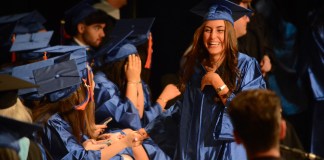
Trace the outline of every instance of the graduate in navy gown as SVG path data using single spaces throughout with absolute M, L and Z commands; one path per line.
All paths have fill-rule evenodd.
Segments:
M 179 100 L 169 109 L 158 117 L 144 128 L 139 130 L 143 136 L 150 136 L 167 153 L 175 159 L 228 159 L 243 160 L 247 159 L 243 146 L 235 143 L 233 136 L 233 128 L 227 113 L 227 106 L 236 94 L 244 90 L 260 88 L 267 88 L 261 72 L 259 65 L 255 58 L 250 57 L 243 53 L 239 53 L 237 49 L 237 40 L 233 26 L 234 21 L 239 18 L 249 15 L 251 11 L 225 0 L 215 0 L 213 1 L 204 1 L 192 9 L 193 12 L 206 18 L 203 23 L 195 32 L 193 40 L 193 46 L 185 58 L 185 62 L 181 71 L 181 90 L 183 93 L 183 98 Z
M 125 43 L 127 44 L 122 44 L 110 53 L 104 56 L 104 64 L 102 67 L 102 71 L 98 71 L 95 75 L 94 79 L 96 83 L 95 91 L 96 113 L 96 121 L 99 122 L 108 117 L 112 117 L 113 121 L 108 125 L 112 128 L 129 128 L 137 130 L 143 127 L 161 113 L 166 105 L 166 102 L 161 101 L 153 104 L 150 100 L 150 94 L 148 85 L 141 79 L 141 61 L 136 48 L 133 44 Z M 151 140 L 147 140 L 143 142 L 143 144 L 151 159 L 169 159 L 169 157 L 162 152 Z M 180 94 L 179 90 L 173 85 L 169 85 L 161 94 L 162 97 L 169 98 L 171 99 Z
M 27 95 L 34 94 L 39 96 L 27 96 L 35 98 L 33 102 L 33 119 L 37 122 L 44 125 L 42 132 L 38 132 L 37 136 L 42 143 L 54 159 L 123 159 L 127 158 L 144 159 L 148 159 L 146 152 L 136 137 L 137 133 L 129 129 L 118 130 L 113 133 L 106 134 L 102 134 L 104 128 L 108 127 L 103 125 L 95 125 L 94 115 L 93 92 L 94 87 L 93 76 L 91 69 L 87 63 L 86 52 L 85 48 L 79 48 L 73 53 L 26 65 L 13 68 L 13 74 L 21 78 L 26 79 L 40 86 L 38 89 L 25 91 L 21 96 L 26 97 Z

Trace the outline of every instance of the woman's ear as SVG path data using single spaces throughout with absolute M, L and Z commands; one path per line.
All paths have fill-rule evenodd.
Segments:
M 283 140 L 285 138 L 286 134 L 286 128 L 287 130 L 286 122 L 283 118 L 280 123 L 280 140 Z

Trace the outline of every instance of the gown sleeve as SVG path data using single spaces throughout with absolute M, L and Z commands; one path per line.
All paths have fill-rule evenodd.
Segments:
M 115 120 L 116 124 L 121 125 L 117 128 L 126 128 L 137 129 L 141 128 L 147 124 L 151 121 L 161 113 L 162 113 L 162 107 L 158 103 L 152 104 L 150 100 L 150 95 L 149 86 L 142 81 L 144 96 L 144 111 L 143 118 L 140 118 L 138 112 L 136 108 L 133 104 L 128 98 L 122 99 L 120 95 L 120 91 L 117 87 L 113 82 L 109 81 L 103 73 L 98 73 L 100 74 L 96 74 L 95 79 L 96 84 L 95 89 L 95 96 L 96 110 L 95 114 L 97 123 L 101 121 L 110 116 Z
M 255 58 L 253 58 L 249 57 L 244 54 L 239 54 L 239 65 L 238 67 L 240 71 L 241 75 L 241 83 L 237 85 L 239 85 L 239 89 L 230 95 L 227 100 L 224 111 L 221 114 L 219 121 L 222 125 L 218 140 L 219 139 L 222 140 L 230 140 L 234 139 L 233 134 L 233 127 L 229 116 L 227 112 L 227 108 L 232 100 L 235 96 L 235 94 L 236 94 L 244 90 L 257 89 L 266 89 L 266 84 L 264 80 L 258 63 Z
M 85 150 L 83 146 L 77 141 L 75 136 L 72 134 L 72 130 L 69 124 L 61 118 L 58 114 L 54 114 L 48 121 L 43 131 L 44 131 L 44 135 L 42 139 L 43 142 L 46 147 L 51 154 L 54 160 L 55 159 L 64 159 L 69 160 L 73 159 L 77 160 L 81 159 L 88 160 L 100 160 L 101 158 L 101 154 L 100 150 Z M 115 159 L 122 159 L 120 155 L 119 154 L 112 158 Z
M 152 140 L 158 145 L 160 149 L 164 151 L 168 156 L 173 157 L 175 151 L 177 147 L 179 131 L 179 127 L 181 110 L 181 103 L 182 102 L 178 101 L 177 102 L 164 112 L 162 113 L 158 116 L 145 127 L 146 132 L 147 132 Z
M 141 121 L 137 109 L 128 98 L 122 99 L 120 96 L 120 92 L 116 85 L 107 79 L 104 73 L 97 73 L 94 78 L 96 83 L 95 88 L 95 100 L 96 108 L 95 112 L 96 122 L 99 123 L 109 116 L 112 117 L 115 122 L 115 124 L 119 124 L 118 128 L 130 128 L 136 130 L 141 128 Z
M 142 81 L 144 96 L 144 113 L 141 122 L 142 122 L 142 126 L 145 126 L 159 115 L 162 113 L 162 107 L 157 103 L 152 104 L 150 94 L 149 86 L 143 81 Z

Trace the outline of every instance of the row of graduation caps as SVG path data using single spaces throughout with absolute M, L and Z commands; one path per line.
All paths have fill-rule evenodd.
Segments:
M 69 47 L 60 46 L 56 46 L 48 48 L 51 38 L 53 34 L 53 31 L 47 31 L 43 25 L 46 20 L 40 13 L 36 11 L 32 11 L 32 12 L 13 15 L 4 16 L 0 17 L 0 33 L 4 36 L 1 36 L 2 48 L 11 48 L 7 51 L 12 54 L 24 54 L 29 55 L 36 58 L 39 52 L 56 53 L 58 54 L 67 52 L 76 47 L 70 47 L 67 49 L 65 49 Z M 144 37 L 148 37 L 148 35 L 155 19 L 156 18 L 140 18 L 136 19 L 122 19 L 117 22 L 115 27 L 113 31 L 109 35 L 109 41 L 101 47 L 97 54 L 100 56 L 110 51 L 121 43 L 121 42 L 127 38 L 130 42 L 132 38 Z
M 38 58 L 48 56 L 48 58 L 43 58 L 44 60 L 11 68 L 0 73 L 0 92 L 5 93 L 13 90 L 17 90 L 17 95 L 22 96 L 28 94 L 32 94 L 37 96 L 41 96 L 58 92 L 82 83 L 80 77 L 84 77 L 84 71 L 87 67 L 87 52 L 85 47 L 81 46 L 74 46 L 60 45 L 50 46 L 49 43 L 54 32 L 48 31 L 37 32 L 43 29 L 42 25 L 45 21 L 37 11 L 33 12 L 0 17 L 0 30 L 6 29 L 5 33 L 10 35 L 1 37 L 5 43 L 1 47 L 10 46 L 8 53 L 21 54 Z M 147 36 L 155 18 L 143 18 L 141 19 L 127 19 L 118 21 L 114 30 L 110 35 L 109 41 L 100 48 L 96 54 L 98 58 L 107 54 L 115 50 L 124 43 L 131 41 L 132 37 L 142 37 L 143 34 Z M 0 133 L 1 140 L 6 139 L 0 143 L 0 147 L 9 145 L 9 147 L 18 150 L 11 142 L 24 136 L 30 135 L 33 131 L 42 129 L 40 125 L 35 124 L 31 124 L 0 116 L 0 121 L 7 125 L 1 125 L 1 130 L 16 133 L 8 137 L 5 132 Z M 55 102 L 56 96 L 51 96 Z M 11 41 L 13 36 L 14 41 Z
M 15 61 L 16 54 L 25 54 L 31 57 L 36 57 L 40 55 L 39 52 L 54 53 L 55 51 L 58 55 L 68 51 L 61 46 L 57 46 L 53 48 L 47 48 L 53 34 L 53 31 L 47 31 L 43 24 L 47 21 L 36 9 L 35 11 L 24 13 L 4 16 L 0 17 L 0 42 L 2 50 L 1 51 L 12 55 L 12 61 Z M 109 35 L 109 41 L 101 47 L 96 55 L 101 56 L 112 50 L 114 48 L 119 45 L 120 42 L 126 39 L 136 46 L 136 41 L 141 41 L 139 39 L 148 37 L 155 18 L 139 18 L 135 19 L 122 19 L 118 20 L 113 30 Z M 65 12 L 65 17 L 66 21 L 78 22 L 95 10 L 93 7 L 83 1 L 80 2 Z M 211 3 L 215 1 L 206 0 L 196 5 L 192 10 L 192 12 L 200 16 L 204 17 Z M 233 19 L 237 19 L 242 14 L 252 14 L 245 11 L 228 1 L 218 0 L 233 11 Z M 33 51 L 33 55 L 29 53 Z

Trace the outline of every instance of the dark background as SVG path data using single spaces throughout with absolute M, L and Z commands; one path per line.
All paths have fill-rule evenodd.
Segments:
M 151 86 L 154 99 L 160 93 L 162 89 L 160 80 L 162 76 L 169 73 L 173 74 L 178 72 L 179 66 L 179 60 L 191 41 L 195 28 L 197 28 L 201 21 L 200 17 L 193 14 L 188 10 L 201 0 L 128 0 L 128 4 L 121 8 L 121 18 L 151 17 L 155 17 L 155 21 L 152 28 L 153 38 L 154 41 L 153 46 L 154 53 L 153 54 L 152 65 Z M 0 15 L 14 14 L 32 11 L 32 10 L 37 9 L 48 21 L 44 24 L 48 30 L 54 30 L 54 34 L 50 44 L 58 44 L 61 36 L 60 34 L 60 21 L 64 14 L 65 11 L 81 0 L 7 0 L 0 6 Z M 318 0 L 304 1 L 282 0 L 274 0 L 274 3 L 278 9 L 277 10 L 287 21 L 291 22 L 301 29 L 305 26 L 307 13 L 314 8 Z M 94 2 L 97 0 L 88 0 Z
M 189 11 L 192 7 L 201 0 L 128 0 L 128 4 L 121 8 L 121 18 L 155 17 L 155 21 L 151 30 L 153 34 L 153 52 L 151 80 L 150 84 L 152 93 L 152 98 L 155 99 L 162 92 L 161 78 L 167 74 L 176 74 L 179 69 L 179 62 L 182 55 L 191 42 L 194 31 L 201 23 L 201 19 Z M 0 9 L 0 15 L 14 14 L 32 11 L 32 10 L 37 9 L 47 20 L 45 27 L 49 30 L 54 30 L 54 35 L 51 41 L 52 46 L 59 43 L 60 35 L 60 21 L 64 15 L 64 11 L 76 4 L 80 0 L 5 0 L 5 3 L 3 0 Z M 277 13 L 281 15 L 285 20 L 294 24 L 298 30 L 303 31 L 303 30 L 307 24 L 307 14 L 313 9 L 314 9 L 320 0 L 297 1 L 295 0 L 273 0 Z M 308 110 L 306 113 L 289 117 L 300 136 L 306 151 L 308 151 L 310 147 L 310 128 L 305 126 L 309 125 L 309 115 L 311 111 Z

